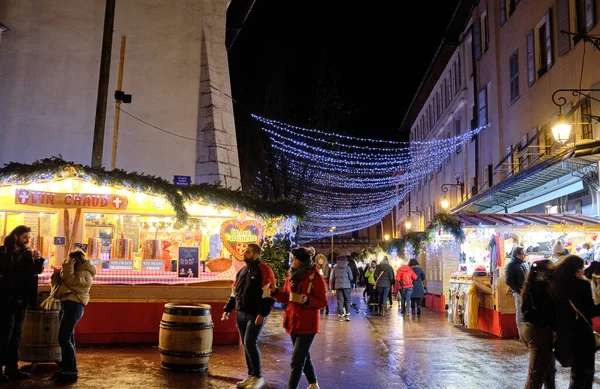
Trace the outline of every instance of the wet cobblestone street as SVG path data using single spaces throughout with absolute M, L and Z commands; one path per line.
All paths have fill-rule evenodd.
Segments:
M 358 310 L 352 309 L 352 322 L 337 322 L 335 301 L 330 296 L 331 314 L 323 317 L 321 330 L 311 350 L 321 389 L 390 388 L 413 388 L 417 389 L 458 388 L 462 389 L 489 388 L 515 389 L 523 387 L 527 373 L 528 355 L 526 348 L 515 339 L 503 340 L 479 331 L 466 330 L 448 323 L 445 314 L 424 309 L 421 316 L 399 316 L 396 302 L 386 318 L 368 314 L 360 289 L 353 294 L 353 302 L 357 304 Z M 82 347 L 78 349 L 79 381 L 66 387 L 86 389 L 105 388 L 125 389 L 188 388 L 218 389 L 235 387 L 235 382 L 247 376 L 242 346 L 214 346 L 207 373 L 173 373 L 160 368 L 160 358 L 156 346 L 140 347 Z M 291 342 L 281 326 L 282 311 L 281 307 L 274 309 L 264 330 L 260 344 L 263 360 L 263 373 L 267 389 L 286 388 L 291 352 Z M 57 387 L 49 378 L 56 369 L 53 364 L 39 364 L 33 372 L 33 380 L 16 383 L 4 384 L 4 387 L 27 388 L 44 388 Z M 568 388 L 569 370 L 558 366 L 557 388 Z M 597 358 L 595 385 L 600 387 L 600 365 Z M 309 386 L 304 377 L 300 385 L 301 389 Z

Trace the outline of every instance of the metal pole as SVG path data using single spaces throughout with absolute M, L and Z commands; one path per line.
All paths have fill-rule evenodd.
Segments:
M 334 248 L 334 235 L 332 235 L 331 238 L 331 262 L 333 265 L 334 261 L 334 256 L 333 252 Z
M 91 166 L 98 167 L 102 166 L 103 147 L 106 115 L 106 110 L 108 90 L 110 75 L 111 52 L 112 48 L 112 40 L 114 24 L 115 0 L 106 0 L 103 36 L 101 57 L 99 81 L 93 142 Z
M 121 101 L 117 99 L 116 105 L 112 147 L 111 170 L 115 170 L 116 166 L 117 153 L 118 143 L 119 124 L 120 116 L 120 111 Z M 121 45 L 120 58 L 118 78 L 118 83 L 117 90 L 122 91 L 123 76 L 125 55 L 126 41 L 126 37 L 122 35 L 121 40 Z

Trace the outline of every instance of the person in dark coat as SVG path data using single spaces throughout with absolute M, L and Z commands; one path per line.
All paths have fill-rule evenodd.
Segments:
M 584 279 L 584 260 L 574 255 L 568 255 L 558 262 L 552 276 L 551 294 L 556 304 L 556 338 L 554 354 L 563 367 L 571 366 L 571 373 L 570 388 L 591 389 L 593 385 L 595 365 L 595 347 L 593 330 L 591 325 L 593 317 L 600 316 L 600 305 L 594 305 L 590 283 Z
M 38 276 L 43 270 L 44 258 L 40 257 L 38 251 L 34 252 L 27 247 L 31 238 L 31 231 L 30 227 L 22 225 L 15 228 L 4 240 L 4 245 L 0 247 L 0 382 L 7 382 L 11 380 L 21 380 L 30 378 L 29 373 L 19 372 L 17 364 L 19 360 L 18 350 L 21 337 L 22 326 L 24 321 L 27 305 L 37 307 L 37 290 Z M 2 374 L 2 366 L 5 366 L 5 370 Z
M 517 246 L 513 250 L 512 255 L 512 259 L 506 266 L 505 272 L 506 276 L 506 284 L 511 288 L 515 304 L 517 328 L 520 328 L 521 323 L 523 322 L 522 305 L 522 299 L 521 292 L 529 270 L 529 264 L 525 260 L 525 253 L 522 247 Z
M 345 256 L 338 256 L 336 265 L 331 269 L 330 276 L 330 286 L 332 293 L 337 296 L 338 314 L 338 321 L 342 322 L 345 321 L 350 321 L 351 288 L 352 273 L 347 261 L 352 261 Z
M 526 389 L 539 389 L 543 386 L 547 389 L 555 389 L 555 375 L 556 371 L 552 345 L 556 311 L 554 301 L 550 294 L 550 283 L 554 269 L 554 265 L 551 260 L 541 260 L 533 263 L 522 291 L 523 299 L 522 310 L 524 318 L 520 331 L 523 341 L 530 352 L 528 376 L 525 386 Z
M 395 280 L 394 270 L 389 263 L 388 257 L 384 256 L 380 264 L 376 267 L 374 276 L 375 280 L 375 289 L 378 296 L 379 306 L 379 313 L 381 316 L 385 316 L 387 309 L 387 305 L 388 295 L 392 285 L 394 284 Z
M 425 273 L 423 269 L 417 260 L 413 258 L 409 261 L 408 265 L 413 271 L 417 275 L 417 279 L 413 281 L 413 289 L 411 297 L 411 312 L 414 316 L 416 309 L 416 314 L 419 315 L 421 314 L 420 306 L 422 301 L 425 296 L 423 282 L 425 279 Z

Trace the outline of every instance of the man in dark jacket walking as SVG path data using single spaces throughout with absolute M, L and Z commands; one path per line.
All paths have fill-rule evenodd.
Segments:
M 384 255 L 384 257 L 379 265 L 377 265 L 374 276 L 376 289 L 378 297 L 380 314 L 381 316 L 385 316 L 387 309 L 387 301 L 390 290 L 395 281 L 395 277 L 393 269 L 389 263 L 388 257 Z
M 267 317 L 271 311 L 274 301 L 270 296 L 268 284 L 275 285 L 276 283 L 274 274 L 271 268 L 258 260 L 262 250 L 257 244 L 248 244 L 244 257 L 245 266 L 237 273 L 230 298 L 224 309 L 222 320 L 227 320 L 233 309 L 237 309 L 237 326 L 244 348 L 248 372 L 247 378 L 237 383 L 237 388 L 245 388 L 260 389 L 265 385 L 261 373 L 261 357 L 257 342 Z
M 37 252 L 33 252 L 27 248 L 31 237 L 31 228 L 22 225 L 15 228 L 4 240 L 4 245 L 0 247 L 0 382 L 6 382 L 10 380 L 22 380 L 30 377 L 29 373 L 19 372 L 17 363 L 19 359 L 18 352 L 22 328 L 25 317 L 26 308 L 28 304 L 34 308 L 37 304 L 37 290 L 38 274 L 42 273 L 44 260 Z M 1 367 L 6 366 L 3 374 Z
M 524 249 L 518 246 L 513 249 L 512 256 L 512 260 L 507 264 L 505 269 L 506 277 L 506 284 L 511 288 L 515 304 L 517 328 L 519 329 L 520 325 L 523 321 L 522 304 L 522 299 L 521 292 L 529 270 L 529 263 L 525 262 L 525 256 Z

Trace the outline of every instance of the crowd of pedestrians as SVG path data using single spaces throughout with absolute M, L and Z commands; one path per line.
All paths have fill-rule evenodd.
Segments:
M 530 356 L 528 375 L 525 389 L 543 388 L 555 388 L 556 359 L 563 367 L 571 367 L 569 389 L 588 389 L 593 388 L 595 360 L 595 352 L 600 346 L 592 327 L 592 318 L 600 315 L 600 306 L 594 302 L 600 302 L 597 288 L 593 292 L 591 280 L 600 274 L 600 263 L 594 261 L 584 270 L 584 259 L 575 255 L 564 255 L 563 250 L 555 251 L 556 264 L 551 260 L 541 260 L 528 264 L 522 247 L 516 247 L 513 251 L 511 260 L 506 267 L 506 281 L 513 293 L 516 309 L 516 317 L 520 340 L 527 346 Z

